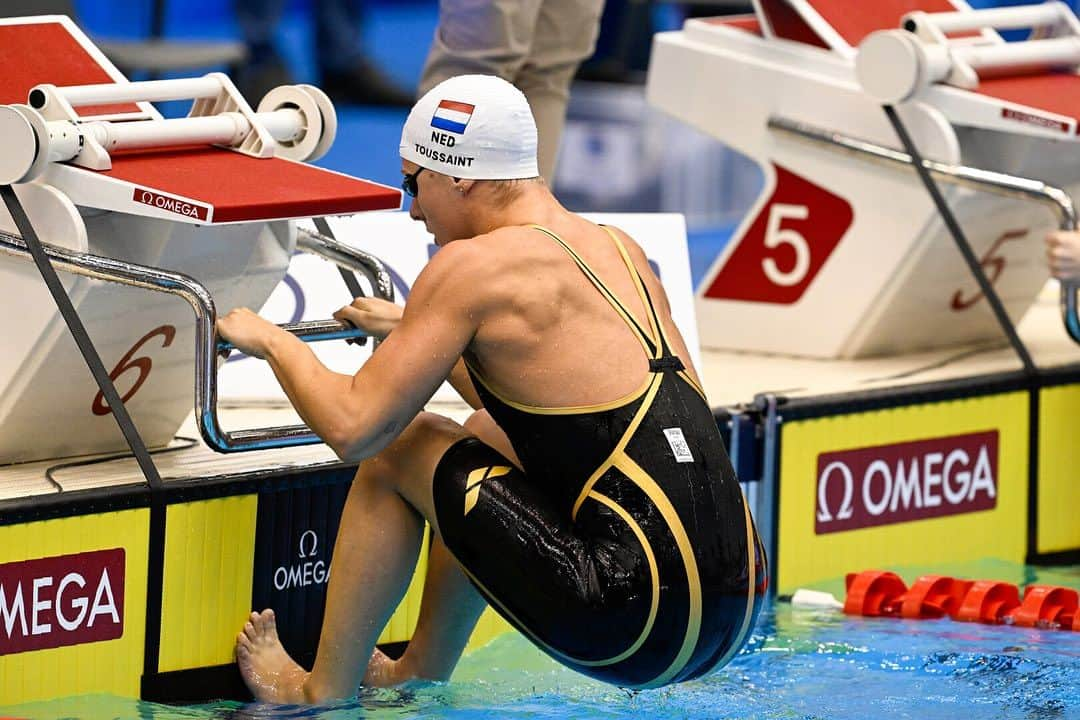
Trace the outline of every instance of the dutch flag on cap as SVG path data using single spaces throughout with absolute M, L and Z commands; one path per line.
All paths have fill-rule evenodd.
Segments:
M 434 112 L 430 126 L 443 130 L 460 134 L 464 133 L 475 107 L 474 105 L 450 100 L 442 100 Z

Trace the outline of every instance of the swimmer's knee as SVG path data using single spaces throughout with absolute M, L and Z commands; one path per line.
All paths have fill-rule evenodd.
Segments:
M 459 440 L 470 436 L 469 432 L 455 421 L 435 413 L 421 411 L 391 444 L 364 463 L 371 466 L 367 471 L 374 477 L 396 476 L 410 469 L 415 469 L 417 460 L 424 457 L 441 456 L 446 449 Z M 362 464 L 361 473 L 365 470 Z
M 454 442 L 470 435 L 466 427 L 444 416 L 434 413 L 424 411 L 418 414 L 414 420 L 401 435 L 407 436 L 406 442 L 450 441 Z

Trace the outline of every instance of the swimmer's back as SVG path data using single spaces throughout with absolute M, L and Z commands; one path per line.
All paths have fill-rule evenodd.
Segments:
M 544 232 L 532 226 L 514 226 L 468 240 L 470 253 L 478 253 L 485 259 L 476 292 L 483 298 L 479 327 L 466 356 L 493 386 L 519 402 L 544 408 L 599 404 L 622 397 L 639 386 L 649 366 L 640 342 L 594 286 L 583 280 L 582 272 L 563 248 Z M 610 291 L 621 300 L 639 324 L 647 325 L 647 314 L 622 257 L 605 229 L 570 213 L 548 227 L 578 253 Z M 623 233 L 615 230 L 628 252 L 652 299 L 672 348 L 687 368 L 693 368 L 685 346 L 671 320 L 667 300 L 641 249 Z

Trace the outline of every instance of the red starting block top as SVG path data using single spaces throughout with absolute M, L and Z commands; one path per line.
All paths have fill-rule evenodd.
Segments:
M 1080 76 L 1064 73 L 995 78 L 981 80 L 975 92 L 987 96 L 1065 116 L 1076 120 L 1080 128 Z M 1068 132 L 1068 128 L 1063 125 L 1059 128 L 1062 132 Z
M 709 24 L 721 25 L 736 28 L 755 35 L 763 36 L 760 20 L 754 15 L 737 15 L 735 16 L 721 16 L 713 18 L 704 18 L 703 21 Z
M 847 0 L 808 0 L 806 4 L 812 12 L 816 14 L 851 47 L 857 47 L 866 36 L 872 32 L 884 29 L 898 29 L 903 16 L 913 11 L 934 12 L 952 12 L 961 9 L 949 0 L 875 0 L 871 2 L 851 2 Z M 771 19 L 777 36 L 788 37 L 784 31 L 798 29 L 802 32 L 814 32 L 802 14 L 790 8 L 786 0 L 759 0 L 762 9 Z M 823 45 L 827 38 L 819 38 Z M 778 19 L 781 27 L 775 26 Z
M 899 29 L 902 16 L 914 11 L 935 12 L 950 12 L 965 9 L 948 0 L 875 0 L 871 2 L 853 2 L 849 0 L 756 0 L 760 20 L 767 22 L 775 36 L 820 47 L 838 50 L 857 47 L 867 35 L 879 30 Z M 981 95 L 1075 119 L 1080 127 L 1080 76 L 1067 73 L 1046 74 L 982 79 L 978 88 L 972 91 Z M 1069 128 L 1063 125 L 1061 131 L 1069 133 Z
M 0 75 L 0 104 L 26 103 L 30 89 L 39 84 L 49 83 L 58 86 L 126 82 L 125 78 L 75 26 L 65 18 L 42 17 L 0 20 L 0 65 L 4 70 Z M 136 104 L 82 107 L 78 112 L 83 116 L 110 115 L 141 112 Z
M 88 169 L 84 172 L 124 181 L 135 186 L 162 190 L 172 195 L 188 198 L 213 207 L 212 223 L 346 214 L 371 210 L 395 209 L 401 206 L 401 194 L 397 190 L 298 162 L 279 158 L 261 159 L 211 147 L 113 154 L 113 169 L 99 173 Z
M 113 154 L 113 169 L 102 172 L 73 168 L 89 176 L 101 176 L 130 185 L 123 196 L 155 198 L 154 192 L 179 199 L 181 208 L 186 200 L 205 206 L 186 213 L 191 218 L 216 223 L 346 214 L 364 211 L 400 208 L 401 191 L 302 163 L 279 158 L 259 159 L 228 150 L 204 146 L 200 147 Z M 74 85 L 128 81 L 69 19 L 60 17 L 0 19 L 0 104 L 26 103 L 29 90 L 37 84 Z M 129 114 L 134 117 L 143 112 L 137 104 L 79 108 L 82 116 Z M 89 191 L 76 203 L 85 204 Z

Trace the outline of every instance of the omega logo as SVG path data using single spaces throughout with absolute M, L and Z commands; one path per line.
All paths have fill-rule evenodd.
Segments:
M 136 202 L 154 207 L 170 212 L 201 220 L 207 220 L 208 211 L 206 207 L 156 193 L 146 189 L 134 188 L 132 199 Z
M 998 432 L 987 432 L 823 454 L 818 457 L 815 532 L 819 534 L 995 508 L 998 491 Z
M 327 583 L 330 575 L 330 565 L 322 560 L 313 560 L 318 554 L 319 541 L 318 534 L 313 530 L 308 529 L 301 534 L 298 544 L 298 562 L 290 566 L 279 566 L 275 571 L 273 577 L 274 588 L 280 591 L 300 587 L 307 587 L 313 585 L 322 585 Z
M 306 530 L 301 536 L 299 546 L 299 557 L 302 559 L 315 556 L 317 551 L 318 543 L 318 535 L 312 530 Z M 309 537 L 310 539 L 310 547 L 309 551 L 305 552 L 305 544 Z
M 120 638 L 124 630 L 125 551 L 122 547 L 111 549 L 0 564 L 0 655 L 76 645 Z

